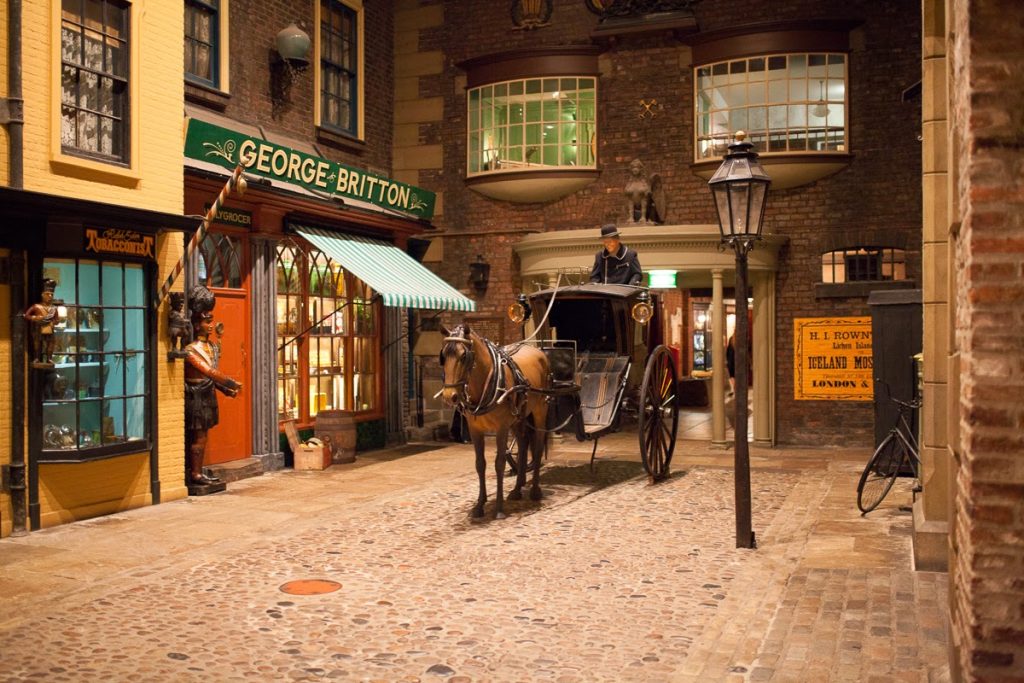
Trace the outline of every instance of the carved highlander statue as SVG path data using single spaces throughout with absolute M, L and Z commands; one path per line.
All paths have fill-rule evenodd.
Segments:
M 32 324 L 33 367 L 45 369 L 54 368 L 53 357 L 56 348 L 56 329 L 63 324 L 65 320 L 59 305 L 61 302 L 54 300 L 54 293 L 57 282 L 52 279 L 44 279 L 40 302 L 32 305 L 24 312 L 24 318 Z
M 185 294 L 181 292 L 172 292 L 170 296 L 171 306 L 168 323 L 168 333 L 170 340 L 170 349 L 167 354 L 168 359 L 183 358 L 187 356 L 186 345 L 192 341 L 193 327 L 185 312 Z
M 191 488 L 222 484 L 219 480 L 205 475 L 202 470 L 208 431 L 219 423 L 219 414 L 216 391 L 235 398 L 242 388 L 242 384 L 218 371 L 219 349 L 210 343 L 209 338 L 213 324 L 214 294 L 204 286 L 198 284 L 189 291 L 195 340 L 186 347 L 185 382 L 186 437 L 187 457 L 187 482 Z
M 665 198 L 660 175 L 654 174 L 648 179 L 644 164 L 640 159 L 636 158 L 630 163 L 628 176 L 624 191 L 627 198 L 627 209 L 626 224 L 641 225 L 660 224 L 664 222 L 665 206 Z

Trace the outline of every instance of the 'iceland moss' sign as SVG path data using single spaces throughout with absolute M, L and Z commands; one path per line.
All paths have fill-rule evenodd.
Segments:
M 354 168 L 195 119 L 189 119 L 185 147 L 185 157 L 212 163 L 232 171 L 239 163 L 250 173 L 302 187 L 324 197 L 351 198 L 416 218 L 431 220 L 435 202 L 434 193 L 363 170 Z

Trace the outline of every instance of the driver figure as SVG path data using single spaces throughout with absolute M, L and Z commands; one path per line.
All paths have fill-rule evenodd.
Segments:
M 606 224 L 601 227 L 601 240 L 604 247 L 596 254 L 594 264 L 589 279 L 591 283 L 632 285 L 637 286 L 641 285 L 642 279 L 642 271 L 636 252 L 625 246 L 619 239 L 620 235 L 615 224 Z

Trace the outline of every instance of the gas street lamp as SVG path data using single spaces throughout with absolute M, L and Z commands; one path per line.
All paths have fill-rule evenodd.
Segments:
M 734 438 L 736 533 L 736 548 L 756 548 L 755 536 L 752 529 L 749 451 L 747 436 L 748 321 L 747 314 L 747 257 L 755 241 L 760 239 L 767 193 L 771 180 L 757 161 L 758 154 L 752 151 L 753 145 L 744 141 L 746 134 L 739 130 L 722 163 L 708 183 L 714 197 L 721 234 L 721 242 L 732 246 L 735 252 L 736 260 L 735 401 L 736 416 Z

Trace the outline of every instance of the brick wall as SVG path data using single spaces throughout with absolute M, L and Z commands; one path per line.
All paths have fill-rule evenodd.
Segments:
M 421 174 L 422 186 L 445 193 L 445 214 L 434 223 L 460 238 L 446 240 L 441 276 L 458 287 L 466 287 L 468 263 L 481 253 L 491 264 L 491 287 L 477 302 L 482 311 L 500 311 L 519 292 L 518 265 L 511 249 L 525 231 L 593 228 L 622 216 L 621 193 L 628 163 L 637 156 L 665 180 L 669 224 L 705 224 L 717 222 L 706 182 L 689 171 L 693 158 L 693 84 L 690 49 L 670 36 L 653 34 L 619 39 L 599 59 L 599 180 L 569 197 L 543 204 L 513 204 L 485 198 L 465 188 L 466 133 L 464 75 L 455 65 L 468 58 L 521 48 L 565 44 L 587 44 L 598 19 L 576 0 L 555 0 L 551 26 L 531 31 L 514 30 L 507 3 L 445 3 L 445 25 L 421 33 L 421 49 L 429 46 L 445 50 L 445 74 L 422 88 L 445 97 L 445 123 L 422 127 L 423 140 L 442 140 L 446 173 L 435 178 Z M 900 93 L 920 79 L 920 9 L 909 3 L 835 2 L 760 3 L 749 0 L 697 4 L 696 15 L 703 31 L 734 25 L 740 15 L 744 23 L 806 18 L 852 17 L 865 20 L 851 37 L 849 139 L 855 161 L 841 173 L 807 186 L 771 193 L 765 230 L 790 237 L 789 246 L 783 250 L 777 282 L 776 336 L 778 441 L 802 443 L 870 443 L 874 416 L 869 402 L 833 402 L 824 409 L 820 401 L 793 401 L 792 330 L 793 318 L 869 314 L 866 298 L 816 300 L 813 286 L 820 281 L 820 254 L 830 232 L 866 228 L 906 233 L 909 242 L 908 275 L 920 282 L 920 101 L 902 103 Z M 656 118 L 639 119 L 639 100 L 656 98 L 661 105 Z
M 313 67 L 303 71 L 294 78 L 288 103 L 275 109 L 270 94 L 272 60 L 276 59 L 275 38 L 279 31 L 294 21 L 316 42 L 320 29 L 314 25 L 314 3 L 307 0 L 234 0 L 230 6 L 230 100 L 222 114 L 243 123 L 262 126 L 269 132 L 275 131 L 297 139 L 317 144 L 324 157 L 354 166 L 390 174 L 393 106 L 393 90 L 380 84 L 390 84 L 393 78 L 392 29 L 393 16 L 388 4 L 366 3 L 364 11 L 365 29 L 364 75 L 365 151 L 359 151 L 316 140 L 314 118 L 315 93 Z
M 950 123 L 955 142 L 950 153 L 958 172 L 954 204 L 960 230 L 956 246 L 956 343 L 960 356 L 959 428 L 959 464 L 955 473 L 951 609 L 955 672 L 964 680 L 1019 680 L 1024 669 L 1024 482 L 1024 345 L 1022 262 L 1024 258 L 1024 195 L 1022 191 L 1024 134 L 1024 84 L 1019 67 L 1024 61 L 1024 31 L 1019 20 L 1019 2 L 1004 0 L 984 3 L 959 0 L 948 4 L 953 14 L 947 18 L 951 47 Z

